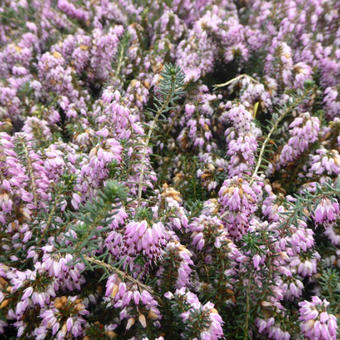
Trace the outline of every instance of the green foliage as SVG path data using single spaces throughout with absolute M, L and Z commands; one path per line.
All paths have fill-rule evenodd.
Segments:
M 63 253 L 72 252 L 74 255 L 80 257 L 76 260 L 82 260 L 88 265 L 88 261 L 85 261 L 84 256 L 98 249 L 102 233 L 108 230 L 109 226 L 115 214 L 114 209 L 118 209 L 126 200 L 127 196 L 127 189 L 121 184 L 113 180 L 107 182 L 106 185 L 102 191 L 98 192 L 96 199 L 91 202 L 90 201 L 81 207 L 77 213 L 71 213 L 71 219 L 78 222 L 70 227 L 75 233 L 77 237 L 68 236 L 67 240 L 72 244 L 71 249 L 65 242 L 57 246 L 59 252 Z
M 262 231 L 258 233 L 249 232 L 243 236 L 241 243 L 242 247 L 243 250 L 247 252 L 249 251 L 253 257 L 256 253 L 257 254 L 261 255 L 265 253 L 261 246 L 263 246 L 263 240 L 268 238 L 268 235 L 266 235 L 270 233 L 266 231 Z
M 145 143 L 142 160 L 141 159 L 142 166 L 140 171 L 138 193 L 138 203 L 140 203 L 142 195 L 143 184 L 145 170 L 146 166 L 146 149 L 150 146 L 151 138 L 160 118 L 172 109 L 174 109 L 175 101 L 179 99 L 183 94 L 184 78 L 184 74 L 180 68 L 176 65 L 166 64 L 163 70 L 160 75 L 161 79 L 159 85 L 157 89 L 157 94 L 154 98 L 154 108 L 149 109 L 149 114 L 154 116 L 150 126 L 148 126 L 148 132 Z
M 288 215 L 283 225 L 294 224 L 298 223 L 298 219 L 310 219 L 313 212 L 316 207 L 320 202 L 322 198 L 328 198 L 332 200 L 332 197 L 340 197 L 339 178 L 337 182 L 328 181 L 322 185 L 317 185 L 315 192 L 304 191 L 300 194 L 294 195 L 296 199 L 295 202 L 286 201 L 286 203 L 289 207 L 289 211 L 280 213 L 283 215 Z
M 324 269 L 318 281 L 321 288 L 321 292 L 322 296 L 330 302 L 330 306 L 329 307 L 331 312 L 336 315 L 340 310 L 340 273 L 338 269 L 334 268 L 328 268 Z
M 173 337 L 177 338 L 192 339 L 199 338 L 202 330 L 210 325 L 207 316 L 202 309 L 191 309 L 192 306 L 187 302 L 183 296 L 176 296 L 167 303 L 168 312 L 170 316 L 169 320 L 173 320 L 172 321 L 174 325 L 182 325 L 182 327 L 169 327 L 169 331 Z M 187 318 L 183 323 L 181 314 L 187 312 L 188 314 Z
M 131 37 L 128 31 L 125 31 L 123 36 L 119 43 L 117 50 L 116 57 L 114 63 L 113 68 L 115 71 L 115 79 L 119 79 L 122 67 L 124 63 L 124 59 L 126 56 L 127 49 L 128 49 Z
M 183 89 L 184 83 L 184 74 L 180 68 L 176 65 L 170 64 L 165 64 L 163 69 L 160 75 L 161 79 L 158 87 L 157 88 L 157 94 L 154 98 L 154 108 L 149 110 L 157 115 L 162 114 L 162 115 L 175 108 L 175 101 L 179 99 L 184 93 Z
M 136 220 L 143 220 L 152 221 L 153 214 L 151 209 L 146 207 L 140 207 L 137 211 L 135 217 Z

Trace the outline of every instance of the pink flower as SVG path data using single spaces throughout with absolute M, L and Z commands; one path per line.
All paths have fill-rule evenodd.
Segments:
M 257 254 L 255 256 L 254 254 L 253 260 L 253 264 L 255 269 L 258 269 L 261 259 L 261 256 Z
M 299 312 L 300 312 L 301 329 L 304 334 L 308 339 L 323 340 L 331 339 L 334 340 L 336 339 L 337 322 L 335 316 L 327 313 L 327 307 L 330 303 L 326 300 L 322 300 L 316 296 L 312 296 L 312 302 L 304 301 L 299 303 L 300 308 Z
M 319 224 L 327 223 L 331 223 L 335 221 L 339 216 L 339 205 L 337 201 L 336 200 L 332 202 L 332 201 L 327 198 L 323 198 L 316 208 L 313 217 L 315 222 Z

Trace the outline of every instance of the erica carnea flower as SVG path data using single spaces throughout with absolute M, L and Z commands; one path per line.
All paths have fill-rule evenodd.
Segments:
M 158 303 L 147 290 L 140 290 L 136 285 L 132 285 L 121 281 L 117 275 L 113 275 L 108 278 L 106 285 L 105 300 L 108 308 L 117 308 L 121 310 L 120 315 L 120 320 L 127 319 L 126 329 L 130 329 L 138 319 L 144 329 L 148 323 L 153 323 L 162 318 L 158 307 Z M 156 322 L 155 325 L 159 325 Z
M 338 218 L 339 218 L 339 205 L 337 201 L 331 201 L 327 198 L 323 198 L 319 204 L 316 207 L 313 218 L 316 223 L 321 224 L 327 224 L 333 222 Z
M 326 300 L 321 300 L 318 296 L 313 296 L 311 302 L 305 301 L 299 303 L 300 308 L 299 311 L 300 315 L 299 319 L 301 322 L 301 329 L 304 335 L 309 339 L 324 339 L 322 340 L 331 339 L 336 339 L 337 325 L 337 321 L 335 316 L 327 312 L 327 307 L 330 303 Z
M 53 305 L 48 309 L 41 312 L 41 316 L 42 320 L 41 327 L 36 329 L 34 333 L 39 339 L 44 339 L 50 329 L 53 335 L 57 339 L 63 339 L 66 337 L 71 335 L 75 337 L 81 336 L 84 332 L 83 328 L 86 322 L 83 317 L 89 314 L 81 300 L 76 297 L 78 296 L 70 297 L 63 296 L 55 298 Z M 63 310 L 67 309 L 70 316 L 66 320 Z
M 318 117 L 311 117 L 309 113 L 307 112 L 294 120 L 290 125 L 290 134 L 291 136 L 287 144 L 283 148 L 280 156 L 280 160 L 282 165 L 287 163 L 293 160 L 301 154 L 309 145 L 317 140 L 317 136 L 320 128 L 320 123 Z
M 195 335 L 202 339 L 207 340 L 220 339 L 223 335 L 222 327 L 223 321 L 218 312 L 214 307 L 214 304 L 210 302 L 202 305 L 197 296 L 184 288 L 176 290 L 174 294 L 170 292 L 165 293 L 165 297 L 171 301 L 173 308 L 177 308 L 177 303 L 182 312 L 179 316 L 183 321 L 186 326 L 185 331 L 186 335 Z M 203 321 L 197 323 L 198 316 Z
M 219 201 L 223 209 L 223 214 L 226 218 L 227 227 L 230 234 L 235 237 L 239 238 L 246 233 L 249 226 L 249 221 L 252 214 L 256 209 L 256 202 L 259 197 L 261 190 L 259 186 L 255 184 L 251 187 L 247 181 L 237 177 L 233 177 L 225 181 L 219 192 Z

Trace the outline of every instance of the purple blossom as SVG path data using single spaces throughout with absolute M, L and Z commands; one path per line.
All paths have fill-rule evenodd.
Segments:
M 334 315 L 327 313 L 327 307 L 330 303 L 326 300 L 321 300 L 318 296 L 313 296 L 311 302 L 305 301 L 299 303 L 300 308 L 299 311 L 300 312 L 301 330 L 305 336 L 309 339 L 336 339 L 337 325 L 336 317 Z
M 325 198 L 321 200 L 321 201 L 317 206 L 314 212 L 314 221 L 319 224 L 325 224 L 334 222 L 339 216 L 339 205 L 337 201 L 333 202 L 326 198 Z

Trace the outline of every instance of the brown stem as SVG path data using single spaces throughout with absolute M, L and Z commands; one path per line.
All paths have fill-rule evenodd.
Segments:
M 31 180 L 32 190 L 35 208 L 39 207 L 38 206 L 38 203 L 37 190 L 35 178 L 32 163 L 29 154 L 28 149 L 25 143 L 24 139 L 19 140 L 22 144 L 26 159 L 28 172 Z
M 246 340 L 248 339 L 249 323 L 250 303 L 250 293 L 251 279 L 251 275 L 249 275 L 248 284 L 246 292 L 246 316 L 244 332 L 244 340 Z
M 254 82 L 259 84 L 259 82 L 257 80 L 250 76 L 246 74 L 242 74 L 224 83 L 212 85 L 215 87 L 213 88 L 218 88 L 227 86 L 234 82 L 235 81 L 237 81 L 243 78 L 247 78 Z
M 91 263 L 96 264 L 107 269 L 112 272 L 116 273 L 123 278 L 137 285 L 141 288 L 148 291 L 150 294 L 155 295 L 155 292 L 148 286 L 144 284 L 138 280 L 129 275 L 123 271 L 108 264 L 104 262 L 94 258 L 88 256 L 84 256 L 85 260 Z

